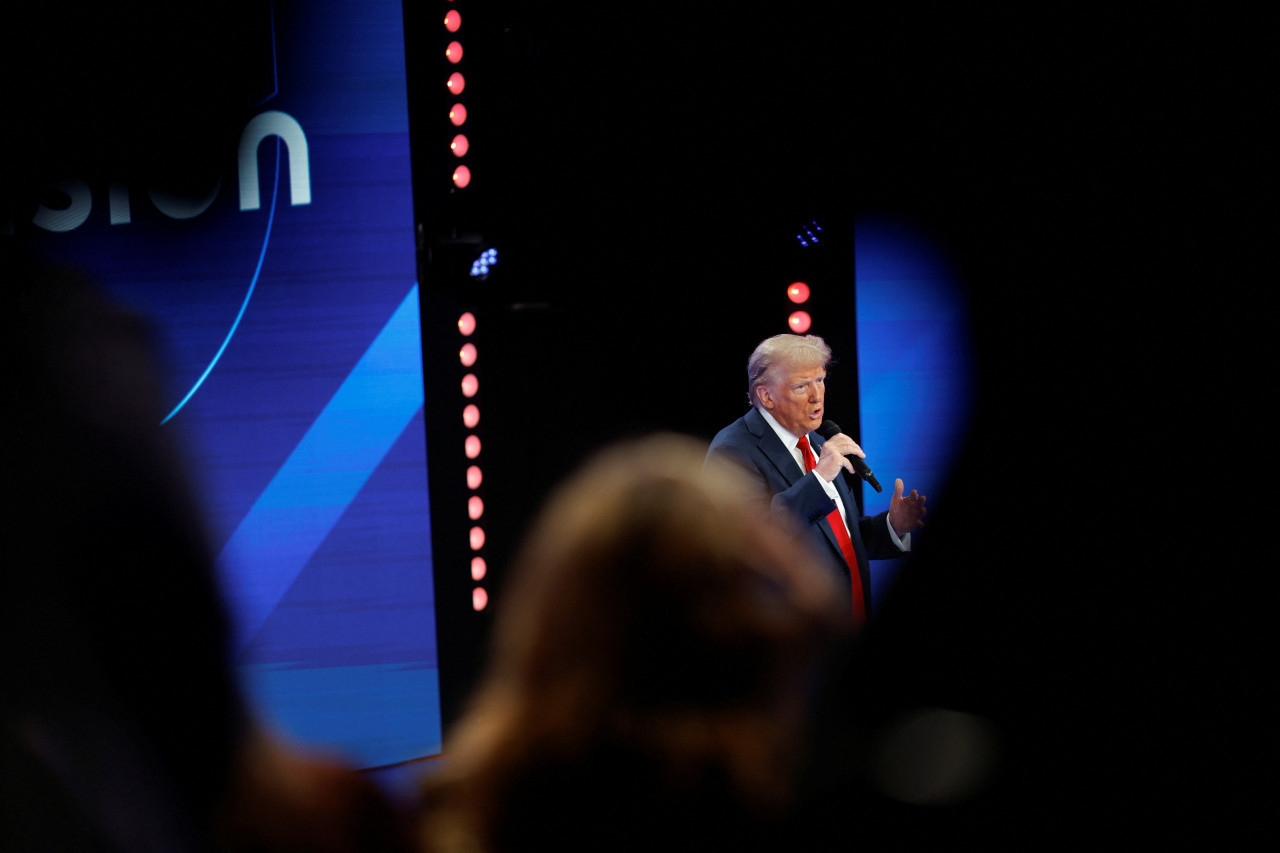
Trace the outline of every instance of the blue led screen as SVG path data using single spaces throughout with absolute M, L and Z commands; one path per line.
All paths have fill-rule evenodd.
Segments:
M 287 736 L 335 748 L 360 767 L 380 766 L 439 753 L 441 740 L 423 402 L 423 383 L 401 3 L 388 1 L 291 3 L 287 14 L 266 0 L 243 26 L 255 28 L 263 55 L 244 58 L 260 70 L 260 93 L 222 175 L 202 198 L 173 197 L 148 186 L 91 185 L 72 176 L 61 187 L 63 203 L 47 202 L 33 218 L 45 244 L 98 279 L 115 296 L 151 321 L 157 334 L 168 380 L 165 427 L 176 432 L 193 468 L 235 628 L 235 661 L 256 708 Z
M 958 281 L 946 258 L 921 231 L 904 222 L 867 216 L 855 223 L 856 326 L 861 442 L 884 490 L 880 494 L 864 485 L 865 513 L 872 514 L 887 510 L 895 477 L 903 479 L 906 490 L 915 489 L 936 502 L 963 441 L 972 403 L 973 381 L 966 309 Z M 881 599 L 902 561 L 872 561 L 873 600 Z

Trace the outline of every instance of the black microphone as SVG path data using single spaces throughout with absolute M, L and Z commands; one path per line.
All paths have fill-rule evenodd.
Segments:
M 874 488 L 876 492 L 882 492 L 882 488 L 869 467 L 863 458 L 853 454 L 846 454 L 846 458 L 852 462 L 855 471 Z M 843 431 L 834 421 L 827 419 L 816 431 L 826 440 Z

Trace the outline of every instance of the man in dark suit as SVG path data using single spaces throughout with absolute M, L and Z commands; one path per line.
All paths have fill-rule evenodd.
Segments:
M 748 362 L 749 394 L 753 409 L 714 436 L 706 460 L 727 459 L 744 468 L 757 479 L 774 515 L 796 530 L 797 539 L 829 558 L 832 567 L 850 586 L 855 619 L 860 622 L 869 611 L 871 598 L 869 560 L 893 558 L 910 549 L 910 532 L 923 524 L 925 498 L 914 491 L 905 496 L 902 479 L 897 479 L 889 510 L 873 517 L 861 517 L 852 492 L 840 471 L 854 472 L 848 455 L 866 456 L 859 446 L 843 432 L 825 440 L 814 432 L 824 421 L 826 368 L 832 353 L 820 336 L 783 334 L 759 343 Z

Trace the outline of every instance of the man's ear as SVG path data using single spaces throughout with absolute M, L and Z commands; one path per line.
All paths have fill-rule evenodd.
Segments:
M 756 386 L 755 393 L 762 406 L 767 409 L 772 409 L 774 404 L 769 389 L 767 385 L 762 384 Z

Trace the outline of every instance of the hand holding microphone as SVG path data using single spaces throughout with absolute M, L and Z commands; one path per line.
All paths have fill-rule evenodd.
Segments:
M 854 471 L 871 485 L 877 492 L 881 492 L 882 488 L 864 459 L 854 454 L 845 454 L 845 458 L 851 462 Z M 834 436 L 842 432 L 839 426 L 834 421 L 827 419 L 816 431 L 825 439 L 829 440 Z

